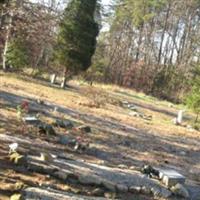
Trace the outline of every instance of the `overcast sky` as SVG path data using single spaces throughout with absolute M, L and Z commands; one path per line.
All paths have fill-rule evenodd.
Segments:
M 110 2 L 110 0 L 102 0 L 102 2 L 104 5 L 108 5 Z

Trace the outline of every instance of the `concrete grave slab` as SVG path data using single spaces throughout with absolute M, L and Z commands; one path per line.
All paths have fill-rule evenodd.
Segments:
M 167 187 L 171 187 L 177 184 L 178 183 L 184 184 L 186 179 L 185 177 L 176 171 L 175 170 L 167 169 L 157 169 L 159 172 L 159 177 L 162 181 Z
M 29 124 L 34 124 L 32 125 L 40 123 L 40 121 L 37 117 L 33 116 L 25 116 L 27 117 L 23 117 L 22 120 L 25 122 Z

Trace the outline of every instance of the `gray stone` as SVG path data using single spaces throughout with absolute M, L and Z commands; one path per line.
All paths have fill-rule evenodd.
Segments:
M 171 187 L 177 184 L 178 183 L 185 183 L 185 177 L 176 171 L 175 170 L 171 170 L 157 169 L 159 172 L 159 177 L 162 181 L 167 187 Z
M 69 120 L 64 119 L 64 120 L 57 119 L 55 123 L 56 125 L 62 128 L 70 129 L 74 127 L 73 123 Z
M 141 191 L 142 194 L 144 194 L 148 195 L 152 193 L 150 188 L 146 187 L 147 186 L 142 186 Z
M 66 181 L 68 176 L 68 174 L 62 171 L 58 171 L 54 173 L 54 175 L 55 177 L 64 181 Z
M 129 102 L 125 100 L 123 100 L 122 103 L 125 104 L 129 104 Z
M 128 192 L 128 186 L 127 186 L 123 184 L 117 184 L 116 187 L 117 191 L 125 193 L 126 192 Z
M 94 189 L 91 193 L 91 195 L 98 196 L 103 196 L 104 194 L 104 190 L 100 188 L 98 188 Z
M 39 200 L 106 200 L 105 198 L 101 197 L 91 197 L 82 195 L 78 195 L 73 193 L 57 190 L 49 188 L 45 189 L 39 188 L 26 188 L 22 191 L 24 198 L 24 199 L 29 200 L 37 199 L 37 200 L 41 199 Z
M 64 89 L 66 85 L 67 78 L 65 77 L 63 77 L 61 83 L 61 88 Z
M 171 188 L 171 190 L 174 194 L 185 198 L 189 198 L 189 195 L 190 197 L 188 190 L 181 184 L 179 183 L 177 184 Z
M 59 143 L 64 145 L 75 146 L 77 141 L 76 140 L 76 139 L 65 135 L 61 135 L 59 138 Z
M 141 191 L 141 187 L 139 186 L 130 186 L 129 188 L 129 192 L 136 193 L 140 193 Z
M 116 191 L 116 187 L 115 183 L 107 180 L 103 180 L 103 182 L 102 183 L 104 187 L 113 192 L 115 192 Z
M 184 151 L 180 151 L 180 153 L 178 153 L 182 156 L 186 156 L 187 153 Z
M 123 164 L 119 164 L 121 165 L 118 165 L 118 168 L 124 169 L 128 169 L 128 166 Z
M 171 192 L 168 190 L 164 188 L 161 188 L 161 197 L 168 198 L 171 196 L 172 196 L 172 192 Z
M 131 106 L 129 109 L 137 112 L 138 110 L 139 109 L 135 106 Z
M 28 164 L 28 169 L 32 171 L 44 174 L 53 175 L 55 171 L 55 168 L 52 168 L 51 166 L 44 163 L 39 163 L 36 161 L 29 161 Z
M 152 187 L 151 190 L 152 194 L 153 192 L 154 197 L 156 197 L 169 198 L 172 194 L 173 193 L 168 190 L 164 188 Z
M 116 199 L 116 194 L 115 193 L 107 192 L 105 194 L 104 192 L 104 196 L 107 198 L 105 199 Z
M 101 179 L 100 181 L 99 177 L 92 175 L 80 175 L 78 178 L 78 179 L 81 184 L 92 185 L 100 185 L 101 183 Z
M 129 115 L 135 117 L 139 117 L 140 116 L 138 112 L 132 111 L 134 112 L 130 112 Z
M 153 187 L 152 189 L 151 187 L 151 192 L 153 193 L 154 197 L 160 197 L 161 190 L 157 187 Z

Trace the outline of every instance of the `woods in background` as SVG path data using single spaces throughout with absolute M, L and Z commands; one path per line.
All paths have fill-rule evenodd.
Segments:
M 101 80 L 107 83 L 113 83 L 143 91 L 146 93 L 170 100 L 177 101 L 182 97 L 183 93 L 187 92 L 190 88 L 186 83 L 194 76 L 191 72 L 193 68 L 199 64 L 200 58 L 200 1 L 198 0 L 149 0 L 122 0 L 116 2 L 113 11 L 112 15 L 109 19 L 110 25 L 110 31 L 101 34 L 99 41 L 98 46 L 94 60 L 93 71 L 101 65 L 100 60 L 104 62 L 104 70 L 100 69 L 101 73 Z

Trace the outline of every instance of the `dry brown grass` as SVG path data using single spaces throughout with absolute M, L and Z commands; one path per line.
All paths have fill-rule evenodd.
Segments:
M 103 117 L 114 119 L 123 123 L 139 128 L 157 131 L 167 135 L 171 134 L 179 136 L 183 135 L 184 136 L 195 137 L 199 138 L 200 136 L 199 132 L 195 131 L 190 133 L 186 128 L 173 125 L 171 121 L 173 117 L 161 112 L 154 111 L 150 109 L 144 109 L 143 107 L 153 106 L 162 110 L 176 113 L 179 108 L 175 104 L 172 108 L 168 107 L 169 102 L 162 101 L 156 100 L 141 93 L 137 93 L 129 89 L 121 88 L 117 86 L 105 85 L 101 85 L 97 84 L 92 87 L 88 85 L 85 85 L 78 88 L 76 82 L 72 82 L 75 88 L 63 90 L 56 88 L 50 87 L 45 83 L 41 83 L 31 79 L 29 81 L 25 81 L 19 78 L 12 74 L 7 74 L 1 73 L 0 80 L 1 90 L 19 95 L 23 95 L 35 98 L 38 98 L 65 106 L 69 108 Z M 136 117 L 128 116 L 129 111 L 120 106 L 122 100 L 127 100 L 131 102 L 139 104 L 139 109 L 146 114 L 153 116 L 153 120 L 149 122 Z M 118 91 L 122 91 L 124 93 L 119 95 Z
M 200 142 L 200 133 L 196 131 L 189 131 L 187 128 L 173 125 L 172 120 L 173 117 L 168 113 L 177 113 L 178 109 L 183 108 L 182 106 L 178 105 L 168 106 L 170 102 L 156 100 L 156 99 L 134 91 L 116 86 L 96 84 L 92 87 L 85 84 L 80 86 L 77 81 L 71 81 L 70 84 L 73 87 L 64 90 L 54 87 L 49 87 L 48 83 L 35 80 L 30 78 L 28 81 L 9 73 L 7 74 L 2 73 L 0 76 L 0 90 L 22 96 L 26 96 L 41 99 L 45 101 L 49 101 L 74 110 L 93 116 L 102 118 L 105 120 L 111 120 L 119 124 L 123 124 L 138 128 L 142 131 L 137 135 L 124 131 L 116 130 L 112 133 L 100 131 L 96 131 L 89 139 L 95 143 L 97 148 L 113 153 L 120 152 L 131 160 L 136 160 L 143 162 L 148 162 L 154 164 L 160 164 L 166 161 L 173 165 L 183 168 L 186 171 L 190 170 L 191 166 L 194 168 L 194 173 L 191 173 L 191 177 L 200 172 L 200 167 L 198 158 L 194 158 L 190 156 L 181 157 L 175 152 L 170 153 L 170 147 L 174 152 L 174 149 L 183 149 L 188 152 L 189 155 L 193 155 L 193 152 L 200 152 L 200 147 L 195 145 L 192 141 Z M 13 120 L 13 125 L 9 127 L 5 126 L 0 129 L 1 133 L 7 131 L 12 132 L 16 132 L 19 122 L 16 121 L 16 109 L 10 110 L 3 107 L 0 114 L 8 121 Z M 139 110 L 147 115 L 152 115 L 152 121 L 148 121 L 141 118 L 135 117 L 129 115 L 130 110 L 123 107 L 121 103 L 124 100 L 137 104 Z M 127 137 L 134 144 L 133 148 L 129 148 L 117 145 Z M 123 157 L 116 158 L 113 156 L 114 161 L 124 162 Z M 188 111 L 189 115 L 193 115 L 192 113 Z M 184 123 L 190 123 L 188 120 Z

